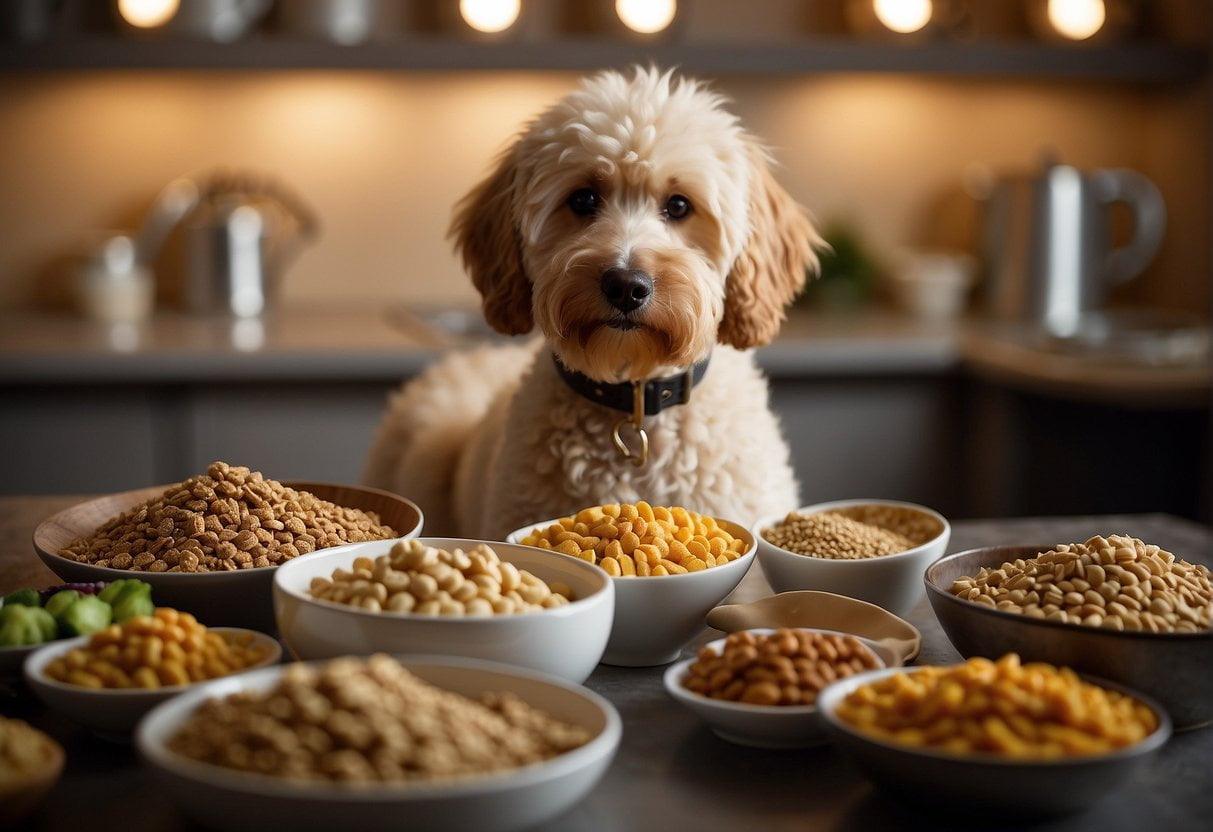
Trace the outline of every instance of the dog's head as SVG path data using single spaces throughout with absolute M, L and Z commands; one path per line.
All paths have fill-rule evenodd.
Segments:
M 777 334 L 787 306 L 817 264 L 814 248 L 821 241 L 801 209 L 771 177 L 767 153 L 723 106 L 723 99 L 700 84 L 651 69 L 636 69 L 630 76 L 611 71 L 598 74 L 534 119 L 501 157 L 494 172 L 466 196 L 457 207 L 451 233 L 483 301 L 486 320 L 497 332 L 522 335 L 537 324 L 564 365 L 604 382 L 637 379 L 690 364 L 705 357 L 717 341 L 743 349 L 766 344 Z

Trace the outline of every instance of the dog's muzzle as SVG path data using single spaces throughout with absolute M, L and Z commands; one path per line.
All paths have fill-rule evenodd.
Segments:
M 610 268 L 603 272 L 600 281 L 600 288 L 604 297 L 616 309 L 625 315 L 641 308 L 647 304 L 653 293 L 653 278 L 646 272 L 640 269 Z

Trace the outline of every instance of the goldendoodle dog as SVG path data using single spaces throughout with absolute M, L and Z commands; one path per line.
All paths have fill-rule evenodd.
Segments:
M 500 334 L 523 335 L 537 328 L 541 338 L 450 353 L 392 396 L 369 455 L 364 481 L 416 500 L 425 514 L 426 534 L 498 539 L 515 528 L 603 503 L 645 500 L 654 505 L 680 506 L 748 525 L 761 516 L 797 508 L 798 486 L 778 420 L 769 407 L 767 383 L 749 352 L 777 336 L 787 306 L 816 268 L 819 237 L 804 212 L 771 175 L 769 153 L 726 108 L 724 99 L 701 82 L 651 68 L 595 74 L 528 124 L 501 156 L 493 172 L 457 205 L 450 232 L 482 300 L 486 321 Z

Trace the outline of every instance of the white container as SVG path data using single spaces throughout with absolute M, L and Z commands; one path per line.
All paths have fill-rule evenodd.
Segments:
M 330 578 L 335 568 L 349 569 L 355 558 L 386 555 L 396 541 L 374 541 L 336 547 L 291 560 L 277 567 L 273 577 L 273 601 L 278 630 L 286 646 L 299 659 L 308 660 L 377 653 L 443 655 L 488 660 L 539 671 L 579 683 L 590 675 L 604 652 L 615 608 L 614 588 L 605 571 L 589 563 L 531 547 L 487 541 L 421 537 L 420 543 L 449 551 L 457 547 L 467 550 L 482 542 L 491 547 L 501 559 L 548 582 L 561 581 L 570 587 L 576 600 L 561 606 L 528 613 L 504 615 L 435 616 L 385 611 L 375 612 L 311 597 L 310 584 L 313 577 Z

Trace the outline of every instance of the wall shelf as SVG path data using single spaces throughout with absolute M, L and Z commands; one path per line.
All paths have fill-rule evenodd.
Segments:
M 992 79 L 1035 79 L 1112 82 L 1146 85 L 1177 84 L 1197 81 L 1208 75 L 1209 55 L 1201 48 L 1146 44 L 1053 46 L 1024 42 L 894 44 L 821 38 L 800 43 L 753 46 L 667 43 L 658 45 L 570 39 L 551 42 L 474 43 L 450 38 L 421 38 L 347 46 L 265 36 L 224 44 L 185 40 L 131 40 L 114 37 L 64 38 L 34 43 L 0 43 L 0 72 L 123 70 L 400 70 L 411 71 L 556 70 L 583 71 L 638 62 L 680 67 L 689 72 L 716 74 L 907 73 Z

